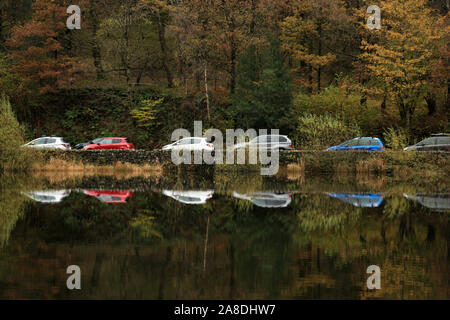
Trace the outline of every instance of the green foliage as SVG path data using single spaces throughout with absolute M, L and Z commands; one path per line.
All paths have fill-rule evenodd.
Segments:
M 289 122 L 292 101 L 290 80 L 288 71 L 285 67 L 279 46 L 279 41 L 274 39 L 269 39 L 270 46 L 260 54 L 254 45 L 250 45 L 240 59 L 237 69 L 237 86 L 235 95 L 233 97 L 233 106 L 236 122 L 236 127 L 245 128 L 265 129 L 276 128 L 286 130 Z
M 153 125 L 156 118 L 156 114 L 157 112 L 156 108 L 164 102 L 164 98 L 160 98 L 156 100 L 145 100 L 141 101 L 141 107 L 131 110 L 130 114 L 133 118 L 137 120 L 139 126 L 144 127 L 148 127 Z
M 346 140 L 356 137 L 361 136 L 361 131 L 358 125 L 354 123 L 349 124 L 339 118 L 328 115 L 320 115 L 306 114 L 298 118 L 298 124 L 296 134 L 296 140 L 295 142 L 296 146 L 308 149 L 321 149 L 338 144 Z
M 397 129 L 390 127 L 386 129 L 385 130 L 383 134 L 383 135 L 385 143 L 386 146 L 394 150 L 401 150 L 407 146 L 408 144 L 408 140 L 407 135 L 405 131 L 399 128 L 400 129 Z
M 17 120 L 12 110 L 9 100 L 3 95 L 0 99 L 0 137 L 1 135 L 0 144 L 0 170 L 11 169 L 24 169 L 29 168 L 31 161 L 30 150 L 26 149 L 20 147 L 24 142 L 22 129 Z

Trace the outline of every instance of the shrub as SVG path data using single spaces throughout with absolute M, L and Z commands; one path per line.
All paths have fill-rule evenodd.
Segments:
M 17 120 L 11 108 L 9 100 L 3 95 L 0 99 L 0 137 L 1 135 L 0 144 L 0 171 L 3 171 L 7 169 L 17 170 L 30 168 L 31 161 L 32 157 L 29 150 L 20 147 L 24 142 L 22 129 Z
M 306 149 L 321 149 L 338 144 L 346 140 L 360 136 L 361 136 L 361 131 L 359 127 L 356 123 L 349 124 L 338 118 L 333 117 L 329 115 L 321 115 L 305 114 L 298 119 L 296 145 Z
M 406 147 L 408 143 L 407 134 L 401 129 L 395 129 L 391 127 L 390 127 L 384 131 L 383 135 L 386 146 L 394 150 L 401 150 L 405 147 Z

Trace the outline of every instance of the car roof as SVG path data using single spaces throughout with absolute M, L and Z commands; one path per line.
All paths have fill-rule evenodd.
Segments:
M 129 139 L 126 137 L 104 137 L 101 139 Z
M 381 140 L 379 138 L 375 137 L 358 137 L 356 138 L 355 138 L 352 140 L 359 139 L 365 140 L 370 139 L 374 139 Z
M 36 140 L 42 138 L 52 138 L 59 139 L 63 139 L 63 137 L 53 136 L 43 136 L 39 137 L 33 140 Z
M 444 136 L 445 137 L 450 136 L 450 134 L 446 133 L 437 133 L 435 134 L 431 134 L 432 137 L 440 136 Z

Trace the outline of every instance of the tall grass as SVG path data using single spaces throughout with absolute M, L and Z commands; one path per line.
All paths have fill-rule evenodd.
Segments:
M 333 145 L 339 144 L 346 140 L 357 137 L 361 135 L 361 131 L 358 125 L 355 123 L 350 124 L 338 118 L 328 115 L 323 115 L 305 114 L 299 118 L 296 140 L 296 146 L 306 149 L 312 150 L 323 149 Z
M 0 172 L 9 171 L 14 171 L 27 170 L 30 168 L 33 161 L 33 156 L 32 151 L 25 148 L 20 147 L 24 142 L 23 131 L 12 110 L 11 105 L 7 97 L 1 95 L 0 100 Z

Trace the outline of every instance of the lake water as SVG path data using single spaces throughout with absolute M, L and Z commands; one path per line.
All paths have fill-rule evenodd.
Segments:
M 7 188 L 3 184 L 0 206 L 2 228 L 0 247 L 0 299 L 308 299 L 448 299 L 450 191 L 447 184 L 425 186 L 387 181 L 382 177 L 366 181 L 321 177 L 295 180 L 289 179 L 266 179 L 252 175 L 244 177 L 227 177 L 207 179 L 196 177 L 159 182 L 146 178 L 129 179 L 125 182 L 109 178 L 97 177 L 88 181 L 66 183 L 65 187 L 37 187 L 26 184 Z M 78 265 L 81 270 L 81 290 L 69 290 L 66 286 L 68 265 Z M 366 271 L 371 264 L 381 268 L 381 289 L 369 290 L 365 282 L 369 276 Z

